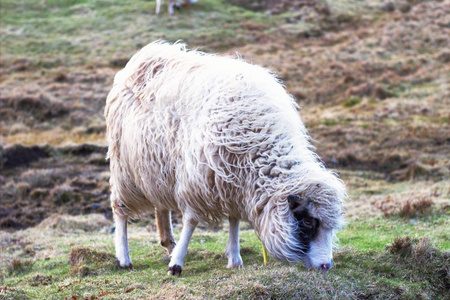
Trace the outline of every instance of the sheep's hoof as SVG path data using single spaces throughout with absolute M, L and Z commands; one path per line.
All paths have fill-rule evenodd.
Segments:
M 243 265 L 227 265 L 227 268 L 230 269 L 242 269 L 243 267 Z
M 130 263 L 129 265 L 125 265 L 125 266 L 120 265 L 120 264 L 119 262 L 119 267 L 122 269 L 132 270 L 133 269 L 133 265 Z
M 243 267 L 243 263 L 242 259 L 239 254 L 239 256 L 230 258 L 228 259 L 228 263 L 227 268 L 230 269 L 242 269 Z
M 168 270 L 168 275 L 179 276 L 180 276 L 180 275 L 182 271 L 182 267 L 178 265 L 172 265 L 174 266 L 170 266 Z

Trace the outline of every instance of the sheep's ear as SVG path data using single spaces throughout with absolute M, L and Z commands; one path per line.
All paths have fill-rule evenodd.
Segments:
M 289 205 L 290 209 L 293 210 L 297 208 L 300 204 L 301 200 L 301 197 L 297 195 L 289 195 L 287 198 Z

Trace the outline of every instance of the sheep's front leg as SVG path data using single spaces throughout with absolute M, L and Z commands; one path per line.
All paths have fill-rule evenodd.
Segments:
M 127 235 L 127 217 L 121 217 L 114 213 L 115 227 L 115 242 L 116 256 L 119 261 L 120 267 L 132 269 L 132 264 L 130 256 Z
M 174 237 L 172 231 L 172 226 L 171 213 L 169 210 L 159 209 L 155 208 L 156 216 L 156 221 L 161 245 L 167 249 L 169 256 L 172 252 L 176 245 Z
M 161 7 L 162 0 L 156 0 L 156 7 L 155 14 L 158 15 L 159 15 L 160 11 L 160 7 Z
M 176 2 L 172 1 L 169 0 L 169 4 L 168 11 L 170 15 L 173 15 L 174 13 L 174 9 L 175 3 Z
M 229 219 L 230 230 L 229 228 L 229 238 L 227 247 L 226 252 L 228 256 L 228 263 L 227 268 L 243 268 L 243 263 L 242 259 L 240 255 L 239 238 L 239 220 L 231 217 Z
M 194 231 L 196 226 L 197 226 L 198 222 L 191 217 L 189 213 L 185 213 L 183 217 L 183 227 L 179 241 L 173 250 L 171 260 L 169 264 L 168 273 L 170 275 L 180 276 L 184 262 L 187 252 L 189 242 Z

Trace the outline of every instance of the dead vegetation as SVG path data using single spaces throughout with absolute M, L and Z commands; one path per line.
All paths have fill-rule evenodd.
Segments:
M 423 217 L 431 214 L 434 203 L 433 199 L 429 197 L 425 196 L 409 199 L 395 199 L 389 196 L 383 200 L 376 203 L 377 208 L 380 209 L 385 217 L 398 216 L 405 218 Z M 442 209 L 446 208 L 439 208 Z
M 105 160 L 106 147 L 90 144 L 80 144 L 78 145 L 66 145 L 61 147 L 41 146 L 32 146 L 28 147 L 16 145 L 0 149 L 6 162 L 3 168 L 4 172 L 0 178 L 4 182 L 0 187 L 0 192 L 2 196 L 2 205 L 0 209 L 0 229 L 17 229 L 24 228 L 38 224 L 52 214 L 57 213 L 85 214 L 94 213 L 101 213 L 107 216 L 111 215 L 108 199 L 109 191 L 109 178 L 108 167 Z
M 394 243 L 388 244 L 386 248 L 389 253 L 400 255 L 404 257 L 411 257 L 419 262 L 431 261 L 436 258 L 439 252 L 432 243 L 428 237 L 424 237 L 420 239 L 414 239 L 408 236 L 404 237 L 399 237 L 395 238 Z
M 311 134 L 316 141 L 318 153 L 330 168 L 380 172 L 387 181 L 445 180 L 449 178 L 449 107 L 446 101 L 450 96 L 448 86 L 448 22 L 446 18 L 450 9 L 445 1 L 363 1 L 359 6 L 343 9 L 338 2 L 290 1 L 226 1 L 252 11 L 262 11 L 275 16 L 269 23 L 250 18 L 242 21 L 241 30 L 251 38 L 235 41 L 233 37 L 214 39 L 208 35 L 199 35 L 187 40 L 190 47 L 201 46 L 207 50 L 239 51 L 245 59 L 266 66 L 278 74 L 303 108 L 301 113 Z M 103 106 L 114 75 L 135 51 L 132 46 L 127 53 L 115 53 L 104 59 L 71 65 L 59 56 L 54 58 L 37 56 L 19 57 L 10 53 L 3 56 L 1 67 L 0 130 L 1 141 L 0 152 L 2 206 L 0 210 L 0 228 L 24 228 L 37 224 L 53 212 L 90 213 L 109 213 L 107 183 L 98 178 L 109 169 L 105 158 Z M 76 60 L 76 55 L 66 54 Z M 147 42 L 142 39 L 140 46 Z
M 425 197 L 421 197 L 417 199 L 409 199 L 398 201 L 393 200 L 391 197 L 387 197 L 386 199 L 377 203 L 377 207 L 382 211 L 385 217 L 395 216 L 399 216 L 403 218 L 411 218 L 416 217 L 425 216 L 431 213 L 434 202 L 431 198 Z
M 38 274 L 31 276 L 29 279 L 29 284 L 32 286 L 40 286 L 42 285 L 47 286 L 51 284 L 54 280 L 53 276 L 50 275 L 48 276 L 40 274 Z
M 77 247 L 72 249 L 69 253 L 70 270 L 73 276 L 81 275 L 79 276 L 97 275 L 107 271 L 117 270 L 119 267 L 118 262 L 116 258 L 113 254 L 104 252 L 96 251 L 89 248 Z
M 53 214 L 39 224 L 37 228 L 47 229 L 51 229 L 63 232 L 81 231 L 90 232 L 99 231 L 112 225 L 111 220 L 106 219 L 105 215 L 99 214 L 89 214 L 84 216 L 80 216 L 76 217 L 68 215 Z
M 28 259 L 13 258 L 12 260 L 7 268 L 7 271 L 9 275 L 20 273 L 22 273 L 28 271 L 32 268 L 33 264 L 33 261 Z
M 393 243 L 387 245 L 386 250 L 392 254 L 401 256 L 405 261 L 405 263 L 411 264 L 416 271 L 426 275 L 430 282 L 439 290 L 446 291 L 450 288 L 450 252 L 442 252 L 437 249 L 436 248 L 428 237 L 424 237 L 420 239 L 414 239 L 408 236 L 404 237 L 399 237 L 395 239 Z

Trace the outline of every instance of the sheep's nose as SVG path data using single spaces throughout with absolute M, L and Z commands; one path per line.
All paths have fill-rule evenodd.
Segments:
M 333 263 L 333 261 L 332 259 L 329 263 L 321 264 L 318 269 L 322 271 L 326 271 L 325 272 L 329 271 L 332 267 Z

